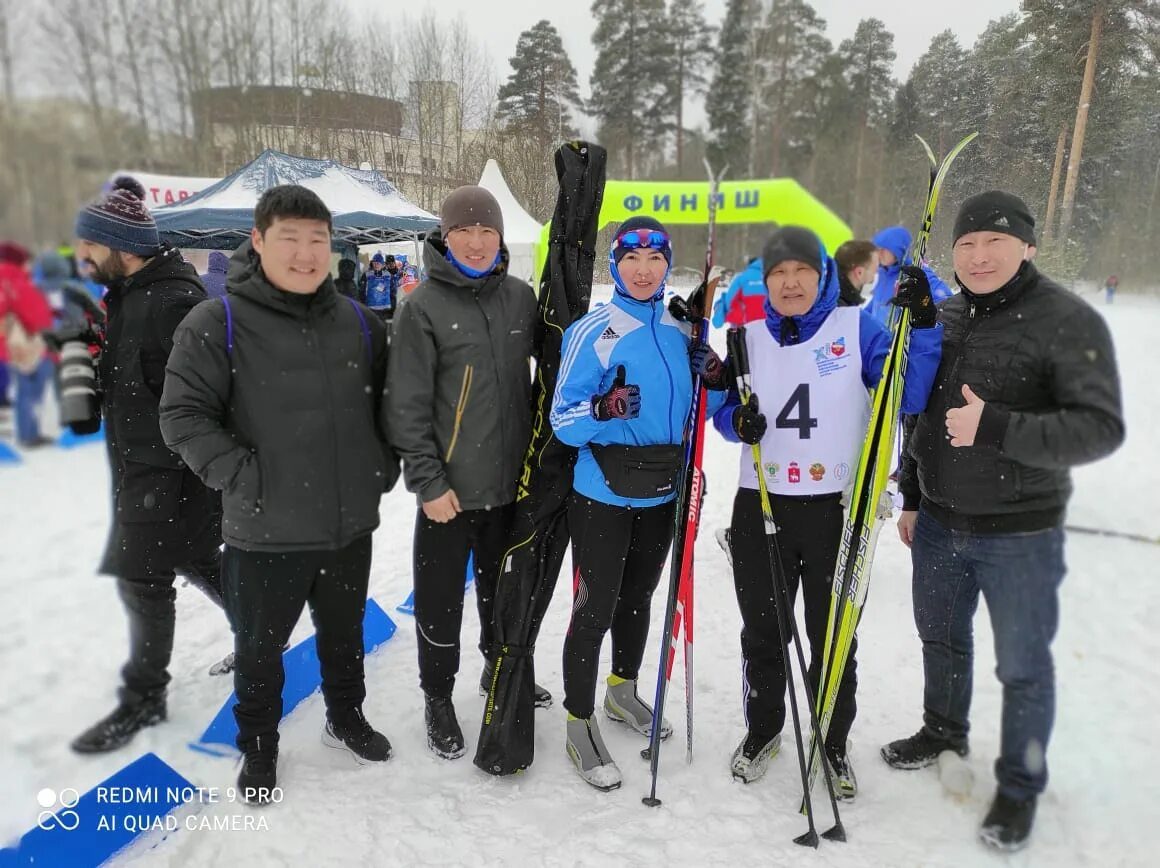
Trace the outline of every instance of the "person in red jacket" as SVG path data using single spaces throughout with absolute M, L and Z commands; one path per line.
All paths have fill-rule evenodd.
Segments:
M 18 397 L 16 418 L 18 438 L 23 446 L 39 446 L 45 442 L 36 429 L 33 404 L 19 399 L 28 391 L 29 380 L 40 378 L 45 355 L 45 346 L 39 334 L 53 326 L 53 313 L 44 297 L 32 282 L 27 270 L 30 254 L 22 245 L 4 241 L 0 245 L 0 367 L 6 371 L 0 386 L 0 394 L 7 395 L 8 368 L 16 378 Z

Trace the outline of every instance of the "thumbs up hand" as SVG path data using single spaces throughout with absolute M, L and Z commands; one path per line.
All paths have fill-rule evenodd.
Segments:
M 613 382 L 607 393 L 592 398 L 592 416 L 602 422 L 615 419 L 624 420 L 636 419 L 639 415 L 641 406 L 640 389 L 638 385 L 626 384 L 626 373 L 623 365 L 619 365 Z
M 974 393 L 968 385 L 964 384 L 962 388 L 962 394 L 966 402 L 965 406 L 951 409 L 946 414 L 947 435 L 954 447 L 972 446 L 974 444 L 985 402 Z

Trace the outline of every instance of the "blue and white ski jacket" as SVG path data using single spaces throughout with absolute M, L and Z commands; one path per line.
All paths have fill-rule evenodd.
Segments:
M 365 273 L 366 305 L 373 310 L 389 310 L 395 307 L 395 298 L 400 278 L 399 274 L 392 275 L 387 269 L 380 272 L 369 271 Z
M 922 413 L 925 408 L 941 361 L 943 325 L 937 322 L 933 327 L 911 331 L 908 359 L 903 384 L 901 412 L 909 415 Z M 859 340 L 862 363 L 861 381 L 868 390 L 875 388 L 880 380 L 892 339 L 891 332 L 864 307 L 859 317 Z M 798 330 L 796 343 L 804 343 L 811 339 L 837 307 L 840 290 L 837 278 L 837 267 L 832 258 L 826 257 L 826 273 L 813 306 L 805 314 L 792 318 Z M 727 399 L 713 417 L 714 427 L 730 442 L 741 442 L 732 425 L 733 410 L 741 403 L 737 390 L 731 389 Z M 748 328 L 767 328 L 780 347 L 782 318 L 772 307 L 767 299 L 765 303 L 765 320 L 761 323 L 751 323 Z M 772 408 L 762 407 L 762 411 L 768 413 Z
M 621 497 L 610 490 L 588 444 L 642 446 L 682 443 L 693 398 L 693 378 L 689 363 L 690 327 L 674 319 L 667 310 L 663 286 L 650 301 L 638 302 L 617 288 L 610 303 L 597 307 L 566 330 L 561 353 L 561 365 L 549 420 L 559 440 L 580 449 L 574 472 L 574 491 L 588 498 L 611 505 L 641 508 L 663 504 L 675 498 L 676 494 L 646 499 Z M 626 383 L 640 386 L 641 410 L 637 419 L 600 422 L 592 415 L 592 399 L 610 389 L 619 365 L 625 366 Z M 707 411 L 711 414 L 724 402 L 725 393 L 709 391 Z
M 887 227 L 875 235 L 872 241 L 878 248 L 890 250 L 897 260 L 891 266 L 879 265 L 878 278 L 871 291 L 870 299 L 863 308 L 877 321 L 884 324 L 888 321 L 891 309 L 889 303 L 894 296 L 902 266 L 912 242 L 910 231 L 903 226 Z M 932 300 L 936 305 L 953 295 L 953 291 L 937 274 L 931 267 L 923 263 L 922 267 L 930 284 Z

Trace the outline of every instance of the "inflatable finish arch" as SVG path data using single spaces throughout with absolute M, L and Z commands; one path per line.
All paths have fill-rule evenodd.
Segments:
M 816 232 L 831 254 L 842 243 L 852 237 L 852 232 L 844 221 L 793 179 L 781 178 L 746 181 L 728 181 L 721 184 L 717 192 L 717 225 L 768 223 L 778 225 L 803 225 Z M 706 224 L 708 219 L 708 181 L 642 181 L 608 180 L 605 187 L 599 219 L 599 226 L 622 222 L 632 216 L 642 214 L 654 216 L 666 225 Z M 537 249 L 536 275 L 542 274 L 550 228 L 549 224 L 544 226 Z

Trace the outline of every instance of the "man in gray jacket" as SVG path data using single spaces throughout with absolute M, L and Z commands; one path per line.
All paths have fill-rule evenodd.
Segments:
M 536 300 L 529 286 L 508 274 L 501 208 L 484 188 L 468 186 L 453 191 L 442 204 L 440 230 L 428 236 L 423 256 L 428 278 L 415 289 L 395 319 L 385 416 L 389 439 L 403 460 L 406 487 L 420 500 L 414 539 L 414 601 L 421 686 L 425 694 L 428 747 L 443 759 L 459 758 L 466 750 L 451 698 L 459 664 L 464 582 L 469 556 L 474 555 L 477 603 L 481 625 L 480 649 L 485 657 L 485 674 L 493 637 L 492 611 L 500 563 L 506 546 L 518 476 L 531 430 L 531 384 L 530 367 Z M 552 698 L 539 688 L 538 704 L 549 704 Z
M 387 365 L 387 344 L 383 324 L 356 301 L 339 296 L 330 277 L 331 215 L 320 198 L 305 188 L 289 185 L 268 189 L 257 204 L 251 240 L 233 255 L 225 299 L 200 303 L 177 329 L 161 402 L 161 428 L 165 441 L 209 487 L 223 491 L 223 590 L 235 633 L 238 745 L 246 757 L 237 785 L 249 802 L 266 802 L 275 786 L 284 676 L 281 652 L 307 602 L 315 625 L 327 717 L 323 742 L 350 750 L 361 761 L 386 761 L 392 752 L 388 740 L 369 725 L 361 708 L 365 696 L 362 629 L 371 563 L 371 533 L 379 525 L 379 500 L 399 476 L 397 462 L 379 428 L 379 407 Z

